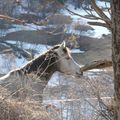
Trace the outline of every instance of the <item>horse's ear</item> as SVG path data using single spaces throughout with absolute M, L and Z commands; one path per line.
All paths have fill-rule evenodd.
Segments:
M 64 40 L 61 45 L 61 47 L 65 48 L 66 46 L 66 44 Z

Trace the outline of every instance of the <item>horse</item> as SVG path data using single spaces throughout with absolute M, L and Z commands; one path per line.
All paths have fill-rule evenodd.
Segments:
M 25 65 L 17 69 L 11 71 L 6 75 L 0 78 L 0 85 L 10 91 L 13 96 L 18 97 L 22 94 L 22 98 L 23 98 L 30 95 L 37 96 L 41 102 L 44 89 L 48 83 L 51 77 L 56 71 L 61 72 L 68 75 L 72 75 L 78 77 L 80 77 L 82 74 L 80 66 L 74 61 L 71 55 L 71 53 L 68 47 L 67 48 L 65 42 L 61 43 L 63 44 L 56 45 L 54 46 L 46 52 L 41 55 L 38 56 L 30 61 Z M 32 89 L 31 92 L 29 92 L 29 95 L 26 94 Z

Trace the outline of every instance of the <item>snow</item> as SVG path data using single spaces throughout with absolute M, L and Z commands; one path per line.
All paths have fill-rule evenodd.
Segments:
M 56 72 L 56 73 L 52 75 L 51 79 L 48 84 L 48 86 L 49 86 L 53 87 L 59 85 L 59 72 Z
M 15 42 L 17 41 L 7 40 L 6 42 L 11 43 L 11 44 L 17 44 L 17 46 L 19 46 L 19 47 L 22 46 L 23 49 L 33 49 L 38 52 L 39 54 L 41 54 L 49 49 L 52 47 L 48 45 L 45 45 L 45 44 L 32 44 L 32 43 L 27 43 L 27 42 L 20 42 L 20 41 Z M 19 44 L 19 45 L 18 45 Z
M 20 59 L 16 57 L 15 60 L 16 65 L 15 66 L 16 68 L 20 67 L 24 64 L 28 62 L 27 61 L 25 58 L 21 57 Z
M 89 36 L 91 37 L 98 38 L 102 37 L 103 34 L 110 34 L 110 32 L 107 28 L 98 26 L 90 25 L 94 30 L 90 30 L 83 32 L 76 30 L 75 31 L 72 25 L 68 27 L 67 25 L 66 28 L 67 33 L 73 33 L 79 35 Z M 41 30 L 48 27 L 55 27 L 55 25 L 53 26 L 54 25 L 42 26 L 36 25 L 31 23 L 31 24 L 22 25 L 18 25 L 14 24 L 13 26 L 14 27 L 7 30 L 0 30 L 1 34 L 1 36 L 4 36 L 8 34 L 9 33 L 10 33 L 23 30 Z M 76 15 L 70 13 L 66 10 L 61 10 L 61 13 L 65 15 L 70 16 L 72 19 L 73 17 L 73 23 L 77 22 L 77 24 L 85 25 L 89 25 L 87 24 L 88 20 L 90 22 L 104 22 L 101 20 L 89 20 Z M 75 10 L 73 5 L 69 4 L 65 5 L 72 11 L 83 16 L 88 14 L 86 12 L 86 11 L 82 9 L 79 9 Z M 110 3 L 108 2 L 107 1 L 105 5 L 105 2 L 101 1 L 97 1 L 97 3 L 101 8 L 101 6 L 106 7 L 104 6 L 110 7 Z M 103 12 L 110 18 L 110 14 L 106 11 Z M 99 17 L 95 11 L 92 11 L 93 14 Z M 26 11 L 20 9 L 22 13 L 26 13 Z M 23 0 L 23 4 L 25 2 L 27 5 L 27 1 L 25 0 Z M 35 13 L 30 13 L 33 14 Z
M 110 8 L 110 2 L 98 1 L 96 1 L 97 4 L 101 9 L 102 7 L 107 8 L 105 7 Z
M 92 36 L 88 33 L 88 37 L 89 36 L 96 38 L 101 38 L 103 34 L 108 35 L 106 34 L 110 34 L 110 32 L 107 28 L 98 26 L 91 25 L 92 28 L 93 26 L 94 30 L 94 35 Z
M 72 48 L 71 53 L 84 53 L 84 51 L 82 51 L 79 49 L 73 49 Z

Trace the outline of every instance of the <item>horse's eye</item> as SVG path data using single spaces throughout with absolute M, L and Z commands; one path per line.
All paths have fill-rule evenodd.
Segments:
M 65 48 L 63 48 L 63 52 L 66 53 L 67 53 L 67 49 Z

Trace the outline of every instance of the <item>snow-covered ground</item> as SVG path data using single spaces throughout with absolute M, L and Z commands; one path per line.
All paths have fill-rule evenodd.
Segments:
M 110 34 L 110 32 L 107 28 L 98 26 L 90 25 L 88 26 L 90 26 L 95 30 L 90 30 L 82 32 L 74 29 L 72 24 L 68 26 L 66 24 L 66 32 L 68 33 L 72 33 L 80 35 L 88 36 L 98 38 L 102 37 L 103 34 Z M 1 32 L 0 36 L 4 36 L 8 34 L 9 33 L 16 32 L 14 31 L 29 30 L 42 30 L 43 28 L 50 27 L 55 27 L 55 25 L 41 26 L 36 25 L 31 23 L 32 24 L 20 25 L 15 25 L 14 23 L 13 28 L 0 30 L 0 34 Z M 87 22 L 104 22 L 101 20 L 94 20 L 86 19 L 76 15 L 72 14 L 66 10 L 64 9 L 60 11 L 62 12 L 61 13 L 65 15 L 70 16 L 73 20 L 73 24 L 76 23 L 82 25 L 88 25 Z M 82 16 L 87 15 L 88 15 L 87 12 L 91 13 L 89 11 L 81 9 L 74 9 L 74 6 L 70 4 L 68 4 L 66 5 L 68 9 L 69 9 L 75 13 L 82 15 Z M 104 3 L 106 2 L 97 1 L 97 4 L 101 7 L 105 7 L 106 5 L 109 9 L 110 6 L 110 3 L 108 2 Z M 110 19 L 110 15 L 108 11 L 104 11 L 104 12 Z M 93 15 L 94 15 L 99 17 L 95 11 L 91 11 Z M 19 8 L 21 11 L 21 13 L 26 13 L 27 11 L 22 10 Z
M 100 22 L 104 23 L 103 22 L 102 20 L 92 20 L 81 17 L 74 14 L 72 14 L 66 10 L 61 10 L 61 13 L 65 15 L 70 16 L 72 19 L 73 17 L 73 22 L 77 22 L 75 23 L 82 25 L 87 25 L 91 26 L 94 30 L 90 30 L 86 32 L 82 32 L 74 30 L 72 27 L 69 27 L 69 31 L 67 32 L 71 33 L 78 34 L 91 37 L 98 38 L 102 37 L 103 34 L 110 34 L 110 32 L 107 28 L 99 26 L 90 25 L 86 22 Z M 89 11 L 81 9 L 74 9 L 74 6 L 70 4 L 68 4 L 66 5 L 68 9 L 77 14 L 79 14 L 83 16 L 88 15 L 87 12 L 91 13 Z M 104 6 L 102 7 L 108 6 L 106 7 L 110 7 L 110 3 L 106 2 L 105 4 L 105 2 L 97 1 L 97 3 L 100 7 Z M 99 17 L 97 13 L 95 11 L 91 11 L 93 15 L 97 16 L 98 17 Z M 104 11 L 104 12 L 110 19 L 110 15 L 108 11 Z
M 13 23 L 12 28 L 8 29 L 1 29 L 0 32 L 0 37 L 3 36 L 5 36 L 9 33 L 20 31 L 25 30 L 33 31 L 33 30 L 37 31 L 35 30 L 41 30 L 46 28 L 50 28 L 53 27 L 51 28 L 55 27 L 52 25 L 42 26 L 36 25 L 32 23 L 28 24 L 27 23 L 24 25 L 20 25 L 14 24 Z
M 72 33 L 80 35 L 88 36 L 98 38 L 102 37 L 103 34 L 110 34 L 110 32 L 107 28 L 98 26 L 90 25 L 88 26 L 90 26 L 95 30 L 81 31 L 83 32 L 74 29 L 72 24 L 68 26 L 66 24 L 66 32 L 68 33 Z M 14 31 L 29 30 L 42 30 L 43 28 L 50 27 L 55 27 L 55 25 L 41 26 L 36 25 L 31 23 L 32 24 L 20 25 L 15 25 L 14 23 L 13 28 L 12 28 L 5 30 L 6 29 L 0 30 L 0 36 L 4 36 L 8 34 L 9 33 L 16 32 Z M 64 9 L 60 11 L 62 12 L 61 13 L 65 15 L 70 16 L 73 20 L 73 24 L 78 23 L 76 24 L 84 25 L 88 25 L 87 21 L 88 22 L 104 22 L 101 20 L 94 20 L 86 19 L 76 15 L 72 14 L 66 10 Z M 82 16 L 87 15 L 88 15 L 87 12 L 91 13 L 89 11 L 81 9 L 74 9 L 74 6 L 70 4 L 66 4 L 67 8 L 74 12 L 75 13 L 82 15 Z M 109 2 L 97 1 L 97 5 L 100 7 L 108 7 L 108 8 L 110 7 L 110 3 Z M 110 19 L 110 15 L 108 11 L 104 11 L 104 12 Z M 21 10 L 21 8 L 17 8 L 20 10 L 20 13 L 25 13 L 28 11 Z M 93 15 L 97 16 L 99 17 L 95 11 L 91 11 Z M 21 1 L 26 4 L 24 5 L 28 5 L 27 4 L 26 0 Z

